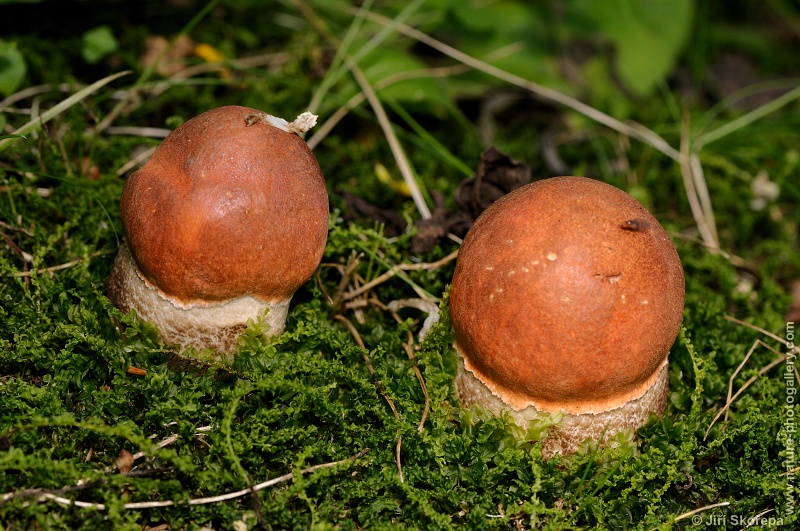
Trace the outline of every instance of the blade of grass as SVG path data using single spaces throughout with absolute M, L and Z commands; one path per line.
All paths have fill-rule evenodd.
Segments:
M 525 79 L 482 61 L 433 38 L 422 32 L 404 24 L 395 24 L 397 30 L 460 62 L 510 84 L 527 90 L 541 98 L 571 109 L 622 134 L 638 140 L 661 152 L 681 165 L 681 170 L 689 173 L 684 176 L 684 183 L 694 183 L 686 192 L 690 202 L 696 202 L 696 208 L 692 208 L 692 213 L 705 242 L 712 248 L 719 248 L 713 213 L 702 170 L 694 152 L 686 154 L 672 147 L 665 139 L 644 125 L 634 122 L 625 123 L 586 104 L 567 95 Z M 374 13 L 368 13 L 367 17 L 380 24 L 387 25 L 391 22 L 388 18 Z
M 702 147 L 707 145 L 743 128 L 760 119 L 774 112 L 793 101 L 800 98 L 800 85 L 794 89 L 755 109 L 715 129 L 696 138 L 694 142 L 694 148 L 698 153 Z
M 716 104 L 703 114 L 696 124 L 696 133 L 698 135 L 707 129 L 715 118 L 730 108 L 738 102 L 751 96 L 768 91 L 772 91 L 784 89 L 788 90 L 800 85 L 800 79 L 781 79 L 779 80 L 772 80 L 751 85 L 737 91 L 728 96 Z
M 175 36 L 150 65 L 148 65 L 124 96 L 95 128 L 95 134 L 98 134 L 110 126 L 119 115 L 126 108 L 134 94 L 138 92 L 144 84 L 152 75 L 158 66 L 161 60 L 174 46 L 179 39 L 190 32 L 221 0 L 210 0 Z
M 469 178 L 475 173 L 472 169 L 452 153 L 444 146 L 409 114 L 402 106 L 393 99 L 389 99 L 387 102 L 394 112 L 404 120 L 412 129 L 431 149 L 441 159 L 455 168 Z
M 417 181 L 409 160 L 393 129 L 392 125 L 379 98 L 358 66 L 347 57 L 346 60 L 352 73 L 368 100 L 379 122 L 405 182 L 408 186 L 413 200 L 423 219 L 429 219 L 432 215 Z
M 409 160 L 404 151 L 395 133 L 383 106 L 375 91 L 351 55 L 345 52 L 343 57 L 347 66 L 356 80 L 371 106 L 386 138 L 401 173 L 409 189 L 414 203 L 423 219 L 431 218 L 431 212 L 417 181 Z M 324 21 L 318 17 L 306 3 L 299 0 L 296 3 L 304 15 L 320 34 L 336 46 L 340 45 L 338 38 L 329 31 Z M 389 21 L 393 24 L 401 25 L 395 21 Z
M 348 50 L 359 31 L 364 20 L 363 13 L 369 12 L 374 0 L 368 0 L 363 3 L 359 9 L 359 13 L 355 16 L 333 58 L 324 78 L 320 85 L 314 93 L 311 101 L 308 107 L 309 112 L 316 114 L 319 107 L 322 101 L 330 89 L 346 70 L 340 68 L 342 64 L 344 53 Z
M 387 261 L 380 257 L 377 253 L 373 253 L 371 249 L 359 241 L 354 241 L 353 244 L 361 249 L 365 254 L 369 255 L 382 264 L 388 271 L 367 284 L 358 289 L 344 295 L 343 300 L 350 300 L 359 294 L 367 291 L 376 285 L 396 275 L 410 286 L 421 298 L 437 301 L 440 300 L 425 290 L 411 279 L 404 271 L 406 269 L 423 269 L 426 267 L 417 267 L 417 264 L 403 267 L 403 264 L 394 266 Z M 457 251 L 446 257 L 447 261 L 457 255 Z M 421 264 L 427 266 L 430 264 Z M 433 263 L 438 264 L 439 262 Z
M 382 25 L 394 24 L 397 30 L 464 64 L 518 87 L 528 90 L 542 98 L 575 110 L 593 120 L 630 137 L 635 138 L 647 144 L 676 161 L 680 161 L 680 153 L 658 134 L 643 125 L 634 122 L 626 123 L 616 119 L 578 100 L 554 90 L 505 71 L 458 50 L 416 29 L 402 23 L 398 23 L 376 13 L 367 13 L 368 18 Z
M 315 132 L 307 142 L 308 147 L 313 150 L 333 129 L 349 112 L 356 108 L 364 102 L 366 98 L 363 92 L 359 92 L 354 95 L 325 120 L 323 124 L 315 128 Z M 382 79 L 374 84 L 375 90 L 380 90 L 399 82 L 411 79 L 424 78 L 445 77 L 457 73 L 468 71 L 470 68 L 460 65 L 453 67 L 445 67 L 429 69 L 425 69 L 395 73 Z
M 345 59 L 350 45 L 373 3 L 370 1 L 361 6 L 355 14 L 355 18 L 343 40 L 336 46 L 337 51 L 333 61 L 321 85 L 314 95 L 310 107 L 310 112 L 314 112 L 334 83 L 349 71 Z M 394 18 L 392 23 L 385 26 L 363 46 L 350 56 L 355 63 L 359 62 L 384 41 L 395 31 L 394 25 L 399 24 L 410 17 L 423 4 L 428 0 L 415 0 L 409 4 Z M 310 6 L 302 0 L 295 0 L 295 4 L 301 12 L 315 27 L 319 27 L 323 23 Z
M 23 136 L 31 132 L 39 129 L 46 123 L 65 111 L 67 109 L 81 101 L 101 88 L 119 78 L 132 73 L 129 71 L 124 71 L 106 77 L 101 79 L 79 91 L 54 106 L 38 117 L 13 132 L 12 134 Z M 16 138 L 5 138 L 0 141 L 0 152 L 1 152 Z
M 0 101 L 0 111 L 1 111 L 21 100 L 41 94 L 53 91 L 69 92 L 72 88 L 68 83 L 63 83 L 56 86 L 46 84 L 29 87 L 15 93 Z
M 704 202 L 701 200 L 702 194 L 701 190 L 706 189 L 704 179 L 699 179 L 696 172 L 698 168 L 702 176 L 702 168 L 693 158 L 689 136 L 688 113 L 685 113 L 682 128 L 679 166 L 689 206 L 703 240 L 711 249 L 719 248 L 719 244 L 716 234 L 713 217 L 709 218 Z

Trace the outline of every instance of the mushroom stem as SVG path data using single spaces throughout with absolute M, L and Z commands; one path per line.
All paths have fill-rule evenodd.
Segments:
M 546 436 L 542 441 L 542 457 L 548 460 L 557 453 L 568 455 L 575 453 L 587 439 L 592 439 L 601 445 L 605 444 L 609 438 L 626 429 L 633 430 L 637 429 L 646 423 L 651 413 L 661 416 L 666 408 L 668 396 L 668 360 L 665 358 L 653 384 L 644 390 L 641 396 L 625 403 L 620 407 L 596 413 L 556 413 L 540 410 L 531 405 L 521 410 L 511 408 L 470 371 L 465 367 L 463 354 L 458 358 L 458 373 L 455 384 L 463 408 L 468 408 L 477 403 L 496 417 L 506 411 L 515 424 L 525 428 L 531 421 L 544 420 L 555 415 L 560 416 L 560 422 L 549 428 Z
M 109 297 L 121 311 L 128 312 L 135 307 L 141 319 L 158 323 L 161 339 L 167 344 L 178 344 L 182 350 L 190 347 L 215 349 L 224 354 L 232 354 L 238 346 L 238 337 L 244 333 L 248 324 L 242 315 L 261 320 L 262 329 L 267 337 L 283 333 L 291 297 L 269 303 L 249 296 L 243 296 L 216 304 L 184 305 L 169 297 L 145 280 L 132 259 L 127 244 L 123 242 L 112 269 L 108 291 Z

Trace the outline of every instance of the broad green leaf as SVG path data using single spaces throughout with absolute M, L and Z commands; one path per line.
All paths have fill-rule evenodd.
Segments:
M 17 48 L 15 43 L 0 40 L 0 94 L 5 95 L 9 95 L 16 91 L 23 80 L 27 70 L 26 64 L 23 56 Z
M 364 67 L 364 73 L 377 89 L 379 94 L 400 101 L 423 102 L 439 102 L 445 98 L 442 89 L 435 80 L 425 75 L 426 69 L 425 65 L 403 52 L 384 49 L 379 56 L 375 56 L 376 61 L 370 61 L 371 57 L 367 58 Z M 393 80 L 398 80 L 397 82 L 389 83 Z
M 91 64 L 96 63 L 110 53 L 116 51 L 118 44 L 110 27 L 103 25 L 88 31 L 83 35 L 82 54 L 84 60 Z
M 647 93 L 672 70 L 678 54 L 686 42 L 692 28 L 694 12 L 691 0 L 617 0 L 613 2 L 594 2 L 582 5 L 587 8 L 586 15 L 596 23 L 596 29 L 607 37 L 616 45 L 616 68 L 626 86 L 639 95 Z

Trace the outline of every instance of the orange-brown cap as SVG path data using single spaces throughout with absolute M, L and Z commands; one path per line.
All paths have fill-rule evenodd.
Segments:
M 260 113 L 254 109 L 237 106 L 227 106 L 208 111 L 188 121 L 171 133 L 156 150 L 150 160 L 128 180 L 121 198 L 121 212 L 125 237 L 135 264 L 146 280 L 178 305 L 202 305 L 250 295 L 265 302 L 286 299 L 311 276 L 318 265 L 326 244 L 328 221 L 328 198 L 324 179 L 316 160 L 304 141 L 298 136 L 262 122 L 247 122 L 246 117 Z
M 678 255 L 666 232 L 644 207 L 625 192 L 602 182 L 580 177 L 558 177 L 529 184 L 498 200 L 479 217 L 462 244 L 450 294 L 450 309 L 458 349 L 468 370 L 515 411 L 531 406 L 539 410 L 574 414 L 603 412 L 639 398 L 654 384 L 680 328 L 684 301 L 684 276 Z

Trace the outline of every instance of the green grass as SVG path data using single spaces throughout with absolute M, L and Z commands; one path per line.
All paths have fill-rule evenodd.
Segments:
M 785 359 L 758 373 L 790 350 L 763 331 L 787 338 L 788 286 L 800 276 L 797 132 L 800 110 L 795 100 L 752 123 L 732 121 L 746 114 L 723 110 L 706 130 L 737 125 L 699 153 L 724 253 L 714 253 L 701 243 L 677 163 L 657 150 L 571 113 L 565 115 L 559 152 L 567 165 L 621 187 L 641 200 L 671 233 L 685 268 L 687 291 L 683 329 L 670 354 L 670 396 L 667 412 L 638 431 L 637 443 L 584 448 L 578 455 L 542 460 L 538 426 L 525 432 L 507 419 L 461 409 L 453 388 L 456 364 L 446 297 L 454 261 L 429 269 L 410 267 L 345 304 L 335 294 L 380 277 L 393 266 L 441 261 L 458 247 L 447 238 L 421 257 L 408 251 L 413 230 L 394 236 L 368 218 L 348 213 L 340 191 L 354 193 L 413 222 L 420 217 L 412 201 L 375 177 L 375 163 L 384 164 L 398 183 L 402 178 L 370 107 L 357 108 L 314 149 L 329 185 L 333 210 L 328 243 L 319 273 L 295 294 L 285 334 L 266 342 L 255 328 L 243 337 L 236 358 L 228 364 L 192 358 L 160 343 L 153 326 L 116 310 L 104 295 L 107 279 L 122 236 L 118 201 L 125 179 L 115 173 L 140 149 L 157 145 L 158 140 L 89 132 L 115 109 L 114 89 L 131 89 L 124 78 L 86 92 L 81 104 L 59 107 L 44 127 L 30 126 L 23 137 L 4 140 L 0 176 L 0 529 L 144 529 L 169 523 L 169 529 L 456 529 L 710 529 L 752 527 L 794 529 L 799 478 L 789 473 L 800 438 L 787 408 L 793 372 Z M 251 38 L 201 19 L 199 7 L 181 21 L 194 26 L 192 37 L 234 51 L 248 38 L 260 51 L 291 52 L 274 72 L 230 63 L 231 79 L 207 73 L 198 85 L 180 81 L 157 98 L 134 99 L 113 125 L 170 127 L 211 107 L 235 102 L 291 117 L 303 110 L 323 82 L 309 74 L 329 47 L 316 31 L 254 30 Z M 470 93 L 452 101 L 449 108 L 386 96 L 384 104 L 425 194 L 441 191 L 451 212 L 456 186 L 477 163 L 481 149 L 470 108 L 477 100 Z M 536 108 L 521 94 L 515 105 L 497 116 L 496 146 L 531 165 L 537 179 L 548 173 L 539 153 L 543 130 L 560 116 L 559 108 Z M 631 116 L 678 148 L 682 128 L 660 94 L 639 100 Z M 419 345 L 417 336 L 426 315 L 412 308 L 390 313 L 384 305 L 423 293 L 441 299 L 442 317 Z M 54 53 L 52 72 L 32 68 L 30 84 L 80 78 L 74 51 Z M 782 192 L 761 211 L 751 208 L 751 181 L 763 169 Z M 356 83 L 330 83 L 320 110 L 323 120 L 355 93 Z M 225 11 L 232 20 L 274 23 L 244 3 Z M 120 67 L 135 69 L 143 91 L 151 87 L 129 46 L 119 52 Z M 81 88 L 65 93 L 45 92 L 35 104 L 50 110 Z M 324 19 L 342 39 L 352 20 L 323 11 Z M 30 122 L 30 117 L 5 112 L 6 134 Z M 733 374 L 733 392 L 747 385 L 730 405 L 728 417 L 713 421 L 726 402 Z M 20 33 L 20 50 L 41 50 L 48 43 Z M 701 123 L 708 108 L 680 103 L 694 123 Z M 466 76 L 470 89 L 496 87 L 498 81 Z M 147 31 L 138 26 L 116 38 L 140 42 Z M 84 155 L 99 169 L 95 177 L 81 168 Z M 136 458 L 127 476 L 118 470 L 129 454 Z M 34 101 L 26 98 L 13 107 L 32 110 Z M 89 84 L 119 70 L 108 70 L 85 80 Z

